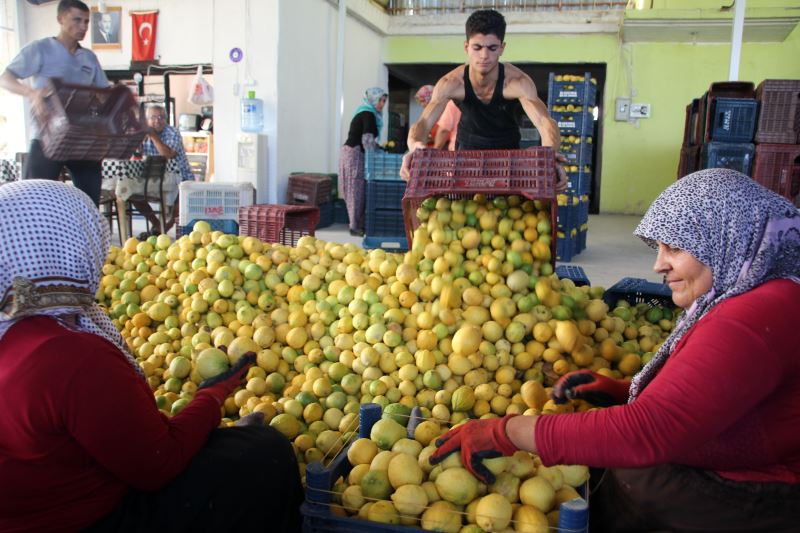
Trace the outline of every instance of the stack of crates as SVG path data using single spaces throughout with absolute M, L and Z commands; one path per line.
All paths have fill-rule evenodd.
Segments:
M 558 238 L 556 248 L 557 260 L 568 261 L 585 249 L 588 230 L 588 212 L 592 173 L 594 121 L 593 109 L 596 103 L 597 86 L 589 71 L 581 75 L 558 75 L 550 72 L 548 90 L 548 108 L 552 117 L 558 125 L 561 136 L 561 145 L 559 151 L 567 157 L 567 162 L 564 166 L 567 171 L 568 185 L 566 193 L 558 196 Z
M 756 89 L 756 96 L 760 109 L 755 137 L 756 142 L 754 167 L 752 176 L 757 182 L 775 192 L 784 196 L 792 202 L 796 202 L 800 193 L 800 80 L 763 80 Z
M 701 168 L 730 168 L 745 173 L 767 188 L 795 202 L 800 194 L 800 80 L 763 80 L 756 90 L 752 82 L 720 82 L 711 84 L 708 92 L 687 106 L 683 145 L 681 149 L 678 179 Z
M 336 187 L 334 183 L 333 175 L 321 173 L 296 172 L 289 175 L 286 199 L 286 204 L 292 205 L 313 206 L 319 208 L 320 215 L 317 229 L 328 227 L 334 223 L 334 203 Z
M 755 85 L 750 82 L 714 82 L 701 98 L 694 100 L 687 106 L 684 130 L 684 142 L 681 150 L 678 171 L 678 179 L 699 169 L 712 168 L 730 168 L 751 176 L 755 148 L 753 144 L 758 106 L 755 96 Z
M 406 183 L 399 177 L 403 154 L 396 154 L 378 150 L 367 150 L 365 154 L 366 195 L 364 219 L 364 237 L 362 245 L 365 249 L 382 248 L 391 251 L 404 251 L 408 249 L 402 210 L 402 201 L 406 188 Z

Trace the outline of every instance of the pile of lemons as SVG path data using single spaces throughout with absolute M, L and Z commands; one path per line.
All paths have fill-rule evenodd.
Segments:
M 409 253 L 395 254 L 304 237 L 293 247 L 212 231 L 206 222 L 198 222 L 192 232 L 173 242 L 165 234 L 142 242 L 132 239 L 110 252 L 97 295 L 141 366 L 160 409 L 174 416 L 192 399 L 200 382 L 225 370 L 246 352 L 257 353 L 257 364 L 249 370 L 243 386 L 223 402 L 224 424 L 256 411 L 293 443 L 303 470 L 307 462 L 332 458 L 355 435 L 361 403 L 378 403 L 386 411 L 404 414 L 419 405 L 424 417 L 454 425 L 470 417 L 502 416 L 506 414 L 583 411 L 593 407 L 579 400 L 559 406 L 548 400 L 548 390 L 562 374 L 584 367 L 615 378 L 631 377 L 651 356 L 675 324 L 670 311 L 620 303 L 611 309 L 602 301 L 602 287 L 579 287 L 552 274 L 549 204 L 512 197 L 487 198 L 480 196 L 460 200 L 428 198 L 416 212 L 419 221 Z

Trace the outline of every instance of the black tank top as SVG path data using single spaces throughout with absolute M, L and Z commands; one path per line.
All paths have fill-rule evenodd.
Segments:
M 517 104 L 517 100 L 507 100 L 503 98 L 504 73 L 504 65 L 500 63 L 498 79 L 491 99 L 488 104 L 483 103 L 476 95 L 469 79 L 469 65 L 465 66 L 464 73 L 464 84 L 465 96 L 463 102 L 455 102 L 462 114 L 458 124 L 457 139 L 457 149 L 461 150 L 472 149 L 519 149 L 521 135 L 514 114 Z

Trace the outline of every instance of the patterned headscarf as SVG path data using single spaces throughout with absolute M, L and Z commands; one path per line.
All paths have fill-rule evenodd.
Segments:
M 109 230 L 91 199 L 76 188 L 55 181 L 41 180 L 24 180 L 0 186 L 0 340 L 16 321 L 32 316 L 47 316 L 55 318 L 65 327 L 98 335 L 110 341 L 122 351 L 141 377 L 141 369 L 128 351 L 119 332 L 94 300 L 101 278 L 103 265 L 110 246 Z M 75 314 L 77 327 L 63 319 Z
M 382 113 L 378 111 L 376 107 L 383 96 L 388 96 L 385 90 L 379 87 L 373 87 L 366 90 L 363 102 L 356 110 L 353 115 L 353 117 L 364 111 L 369 111 L 373 113 L 375 117 L 378 133 L 376 137 L 377 141 L 380 137 L 383 124 Z
M 744 293 L 772 279 L 787 278 L 800 283 L 800 216 L 797 209 L 787 200 L 763 187 L 744 174 L 729 169 L 707 169 L 688 175 L 667 188 L 653 203 L 634 232 L 650 246 L 656 248 L 658 242 L 684 250 L 712 270 L 713 286 L 706 294 L 700 296 L 684 314 L 673 331 L 647 365 L 632 379 L 629 402 L 633 400 L 655 376 L 667 360 L 679 339 L 713 308 L 724 300 Z
M 415 97 L 416 101 L 422 106 L 427 106 L 431 99 L 434 86 L 432 85 L 424 85 L 416 92 Z

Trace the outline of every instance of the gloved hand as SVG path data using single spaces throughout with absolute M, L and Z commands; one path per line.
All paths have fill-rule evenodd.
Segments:
M 434 465 L 442 461 L 451 453 L 460 449 L 461 459 L 463 466 L 484 483 L 490 484 L 495 481 L 495 477 L 482 462 L 485 459 L 511 455 L 518 450 L 506 434 L 506 423 L 513 415 L 507 415 L 501 418 L 472 420 L 453 428 L 435 442 L 438 448 L 431 456 L 429 460 L 430 464 Z
M 562 404 L 572 399 L 581 399 L 599 407 L 607 407 L 626 403 L 628 399 L 629 383 L 624 381 L 612 379 L 588 370 L 580 370 L 563 375 L 553 387 L 552 398 L 555 403 Z
M 240 357 L 240 359 L 227 371 L 212 378 L 205 380 L 198 385 L 198 390 L 219 385 L 225 392 L 226 396 L 232 392 L 241 384 L 244 377 L 249 369 L 256 362 L 256 354 L 253 352 L 248 352 Z

